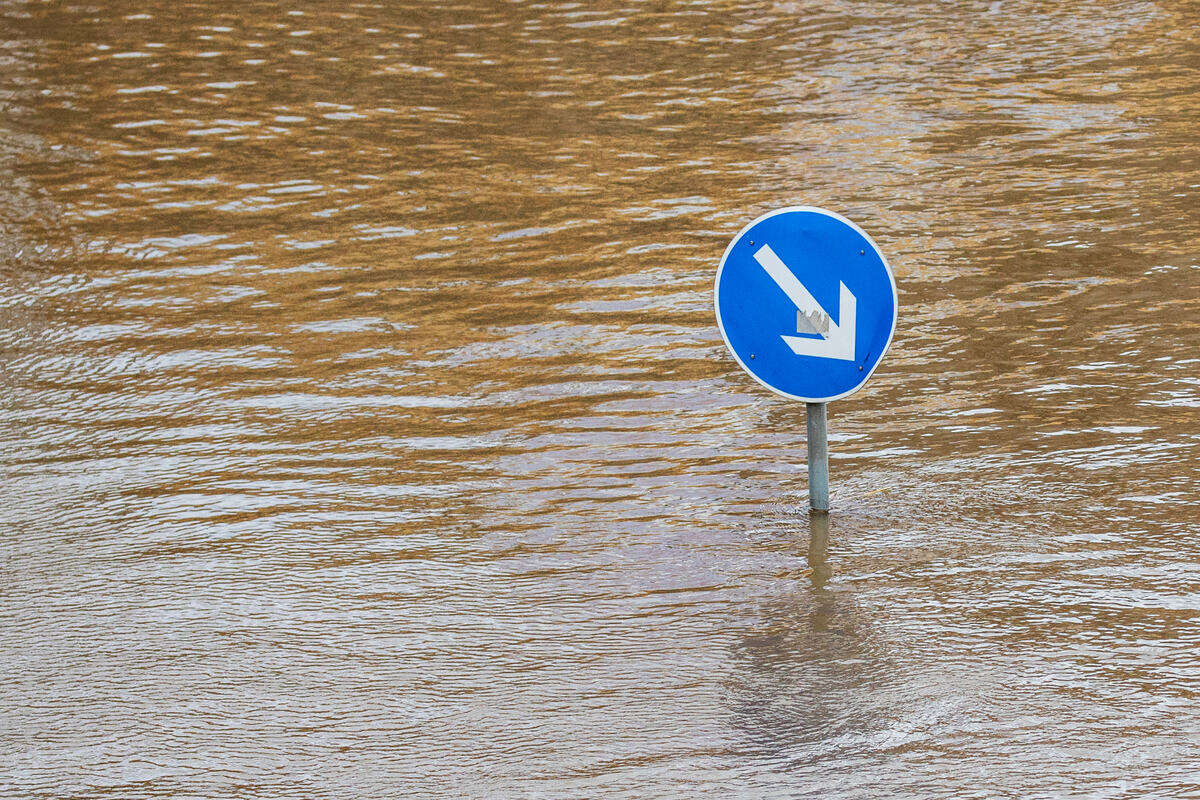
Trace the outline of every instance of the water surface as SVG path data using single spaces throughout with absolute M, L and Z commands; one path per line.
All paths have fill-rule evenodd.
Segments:
M 0 791 L 13 797 L 880 798 L 1182 797 L 1200 790 L 1200 150 L 1200 10 L 1194 2 L 618 2 L 167 3 L 0 3 L 0 486 Z M 803 407 L 764 394 L 725 353 L 712 315 L 711 284 L 724 244 L 751 218 L 787 203 L 826 206 L 863 224 L 897 272 L 902 313 L 892 350 L 866 390 L 830 407 L 834 514 L 814 530 L 807 515 Z

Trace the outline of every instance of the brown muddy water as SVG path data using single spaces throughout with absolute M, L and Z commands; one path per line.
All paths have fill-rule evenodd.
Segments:
M 1200 5 L 1194 2 L 555 2 L 0 2 L 0 465 L 0 794 L 13 797 L 666 798 L 1200 797 Z M 895 266 L 902 310 L 893 349 L 865 391 L 830 407 L 834 512 L 826 530 L 809 528 L 803 406 L 767 395 L 725 353 L 710 306 L 713 275 L 727 240 L 753 216 L 790 203 L 826 206 L 863 224 Z

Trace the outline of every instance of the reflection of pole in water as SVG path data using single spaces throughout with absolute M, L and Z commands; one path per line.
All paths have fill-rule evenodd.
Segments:
M 809 514 L 810 526 L 810 540 L 807 558 L 811 571 L 811 579 L 814 587 L 820 589 L 826 584 L 832 575 L 832 571 L 827 562 L 827 553 L 830 525 L 830 519 L 827 513 L 818 512 Z
M 890 643 L 880 635 L 870 608 L 860 608 L 853 598 L 854 583 L 836 584 L 827 557 L 831 530 L 829 514 L 810 514 L 810 536 L 807 553 L 811 584 L 806 586 L 799 572 L 790 592 L 781 593 L 759 606 L 757 618 L 731 645 L 731 665 L 725 680 L 732 727 L 751 752 L 786 771 L 800 770 L 813 775 L 817 758 L 842 751 L 847 742 L 859 742 L 888 730 L 895 720 L 897 699 L 903 674 L 890 654 Z

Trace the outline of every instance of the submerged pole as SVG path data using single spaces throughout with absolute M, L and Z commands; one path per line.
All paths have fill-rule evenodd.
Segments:
M 807 429 L 808 465 L 811 510 L 815 512 L 827 513 L 829 509 L 829 478 L 826 403 L 806 403 Z

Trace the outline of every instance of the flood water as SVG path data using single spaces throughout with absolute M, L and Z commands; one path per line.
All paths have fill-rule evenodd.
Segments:
M 0 677 L 0 795 L 16 797 L 840 798 L 1181 797 L 1200 793 L 1200 10 L 1195 2 L 771 2 L 764 0 L 572 2 L 0 2 Z M 712 279 L 727 241 L 756 215 L 792 203 L 830 207 L 862 224 L 894 265 L 902 308 L 892 349 L 866 390 L 829 407 L 833 514 L 814 528 L 807 513 L 803 406 L 766 394 L 727 355 L 712 315 Z

